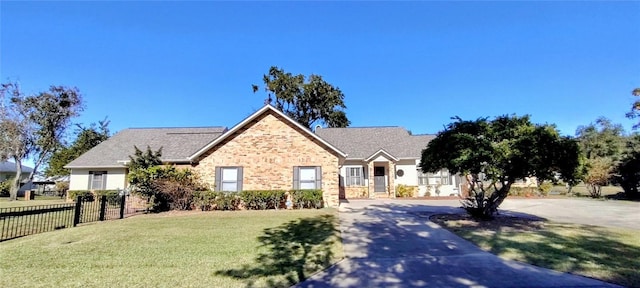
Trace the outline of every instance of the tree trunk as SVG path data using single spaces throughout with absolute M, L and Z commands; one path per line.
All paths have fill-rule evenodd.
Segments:
M 10 195 L 9 200 L 12 201 L 17 200 L 17 194 L 19 189 L 21 185 L 21 178 L 22 170 L 21 159 L 14 157 L 14 159 L 16 167 L 16 175 L 10 189 Z

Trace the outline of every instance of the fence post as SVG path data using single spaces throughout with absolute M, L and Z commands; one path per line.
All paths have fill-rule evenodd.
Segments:
M 124 217 L 125 211 L 126 197 L 123 192 L 122 196 L 121 194 L 120 205 L 120 219 L 123 219 Z
M 76 200 L 74 214 L 73 223 L 73 227 L 76 227 L 80 222 L 80 218 L 82 202 L 82 196 L 78 196 Z
M 106 195 L 104 195 L 100 197 L 100 206 L 99 217 L 99 221 L 104 221 L 105 219 L 105 215 L 106 209 L 107 199 Z

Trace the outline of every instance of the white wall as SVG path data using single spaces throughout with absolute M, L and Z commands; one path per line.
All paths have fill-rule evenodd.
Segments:
M 126 188 L 126 168 L 96 168 L 94 169 L 73 169 L 71 170 L 69 190 L 87 190 L 89 182 L 89 171 L 107 171 L 107 178 L 106 186 L 104 190 L 113 190 Z
M 396 171 L 395 176 L 396 174 L 395 185 L 401 184 L 411 186 L 418 186 L 418 173 L 416 163 L 417 160 L 411 159 L 413 160 L 399 160 L 396 164 Z M 404 176 L 400 176 L 396 173 L 400 170 L 404 171 Z

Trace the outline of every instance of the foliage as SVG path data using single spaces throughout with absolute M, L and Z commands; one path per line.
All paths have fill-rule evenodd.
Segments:
M 484 117 L 474 121 L 466 121 L 455 117 L 455 122 L 448 124 L 444 131 L 439 132 L 423 151 L 420 166 L 423 172 L 435 172 L 445 168 L 452 173 L 460 173 L 466 176 L 470 196 L 462 201 L 464 207 L 472 216 L 480 218 L 491 218 L 508 194 L 512 184 L 517 180 L 535 176 L 540 181 L 556 181 L 555 174 L 559 173 L 564 180 L 570 180 L 575 175 L 579 160 L 577 143 L 568 137 L 561 137 L 554 126 L 532 124 L 528 116 L 500 116 L 490 121 Z
M 16 176 L 10 192 L 10 198 L 15 201 L 20 184 L 20 177 L 22 170 L 22 160 L 29 158 L 33 159 L 34 166 L 28 180 L 32 180 L 40 165 L 50 157 L 52 153 L 61 147 L 63 138 L 72 118 L 78 115 L 83 109 L 82 98 L 77 88 L 69 88 L 62 86 L 51 86 L 48 91 L 32 95 L 25 95 L 21 92 L 18 83 L 4 83 L 0 87 L 0 162 L 11 157 L 16 164 Z
M 85 190 L 71 190 L 67 191 L 69 198 L 73 200 L 75 202 L 80 195 L 82 201 L 88 202 L 92 202 L 95 201 L 95 195 L 91 191 Z
M 589 159 L 587 163 L 587 172 L 584 176 L 583 180 L 585 183 L 592 198 L 597 198 L 601 197 L 601 187 L 607 185 L 612 175 L 612 172 L 614 167 L 611 159 L 602 157 L 602 158 Z
M 11 178 L 9 179 L 7 179 L 1 182 L 0 183 L 0 197 L 5 197 L 9 196 L 10 191 L 13 179 Z
M 265 190 L 251 191 L 245 190 L 247 191 L 242 191 L 239 195 L 243 202 L 245 208 L 251 210 L 257 210 L 276 209 L 280 208 L 283 204 L 286 198 L 285 191 L 279 190 Z
M 112 205 L 116 205 L 120 202 L 121 198 L 121 194 L 119 190 L 94 190 L 93 193 L 97 199 L 99 199 L 104 196 L 105 196 L 108 204 Z
M 637 100 L 632 104 L 631 111 L 626 114 L 626 117 L 630 119 L 634 119 L 639 117 L 640 115 L 640 100 Z M 640 95 L 640 88 L 636 88 L 630 93 L 634 96 L 639 97 Z M 634 130 L 640 127 L 640 123 L 633 125 Z
M 614 169 L 623 154 L 625 140 L 623 127 L 619 124 L 613 124 L 608 118 L 600 117 L 595 122 L 585 126 L 580 126 L 577 130 L 576 135 L 583 157 L 584 157 L 581 176 L 584 183 L 588 186 L 590 195 L 595 198 L 601 197 L 601 186 L 607 185 L 613 176 Z
M 240 209 L 241 199 L 238 192 L 233 192 L 227 193 L 225 192 L 218 192 L 214 200 L 214 204 L 215 210 L 229 211 L 238 210 Z
M 58 194 L 58 196 L 62 196 L 61 197 L 66 194 L 69 189 L 69 185 L 70 185 L 69 181 L 59 181 L 55 183 L 55 188 Z
M 77 125 L 79 130 L 76 138 L 72 144 L 61 149 L 53 153 L 44 172 L 47 177 L 56 176 L 69 175 L 69 170 L 63 167 L 70 162 L 99 144 L 108 139 L 110 135 L 108 127 L 109 121 L 105 120 L 98 122 L 98 126 L 91 124 L 90 127 L 84 127 L 80 125 Z
M 161 166 L 161 148 L 154 152 L 148 146 L 145 153 L 136 147 L 134 156 L 130 156 L 128 180 L 133 188 L 133 192 L 146 198 L 152 210 L 156 212 L 170 210 L 187 210 L 192 208 L 194 199 L 194 192 L 208 189 L 199 179 L 198 175 L 190 169 L 178 169 L 174 166 Z
M 322 190 L 317 190 L 309 189 L 307 190 L 294 190 L 290 191 L 291 196 L 294 207 L 301 209 L 306 208 L 314 208 L 318 209 L 323 207 L 323 201 L 322 194 L 323 196 Z
M 214 210 L 215 206 L 215 199 L 219 193 L 211 190 L 203 190 L 201 191 L 195 191 L 193 194 L 193 204 L 194 208 L 198 208 L 202 211 L 207 211 Z
M 624 190 L 625 194 L 628 199 L 640 199 L 640 193 L 639 189 L 640 185 L 640 135 L 636 134 L 629 138 L 626 145 L 626 149 L 616 170 L 618 177 L 617 181 L 618 181 Z
M 315 123 L 321 122 L 325 124 L 329 127 L 347 127 L 350 123 L 343 109 L 347 109 L 344 103 L 344 95 L 340 89 L 324 81 L 321 76 L 312 74 L 306 80 L 304 75 L 293 75 L 277 67 L 271 67 L 268 74 L 263 76 L 263 81 L 265 85 L 265 91 L 275 94 L 275 107 L 294 119 L 302 125 L 311 129 Z M 258 86 L 253 84 L 253 89 L 254 93 L 258 90 Z M 269 102 L 271 101 L 269 93 Z
M 395 190 L 396 192 L 396 197 L 403 197 L 401 198 L 409 197 L 413 197 L 418 187 L 416 186 L 409 186 L 402 184 L 398 184 L 400 185 L 397 185 Z

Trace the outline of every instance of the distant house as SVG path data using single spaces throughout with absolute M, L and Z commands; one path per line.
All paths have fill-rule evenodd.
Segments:
M 15 178 L 16 174 L 16 164 L 13 162 L 6 161 L 4 162 L 0 162 L 0 182 L 4 181 L 8 179 Z M 22 165 L 21 181 L 22 180 L 27 180 L 30 174 L 33 170 L 33 168 Z
M 320 128 L 314 133 L 270 105 L 266 105 L 230 129 L 221 127 L 187 128 L 136 128 L 123 130 L 66 165 L 71 170 L 70 181 L 70 190 L 105 190 L 127 188 L 126 178 L 129 155 L 134 155 L 134 145 L 141 149 L 149 148 L 156 150 L 162 147 L 162 162 L 180 167 L 188 167 L 198 172 L 201 179 L 219 191 L 313 189 L 321 189 L 326 206 L 337 206 L 339 198 L 374 197 L 395 197 L 395 185 L 402 184 L 419 187 L 424 195 L 430 185 L 447 195 L 455 193 L 460 180 L 444 171 L 434 175 L 419 173 L 417 166 L 421 151 L 433 136 L 423 135 L 412 136 L 405 129 L 397 127 L 353 128 Z

